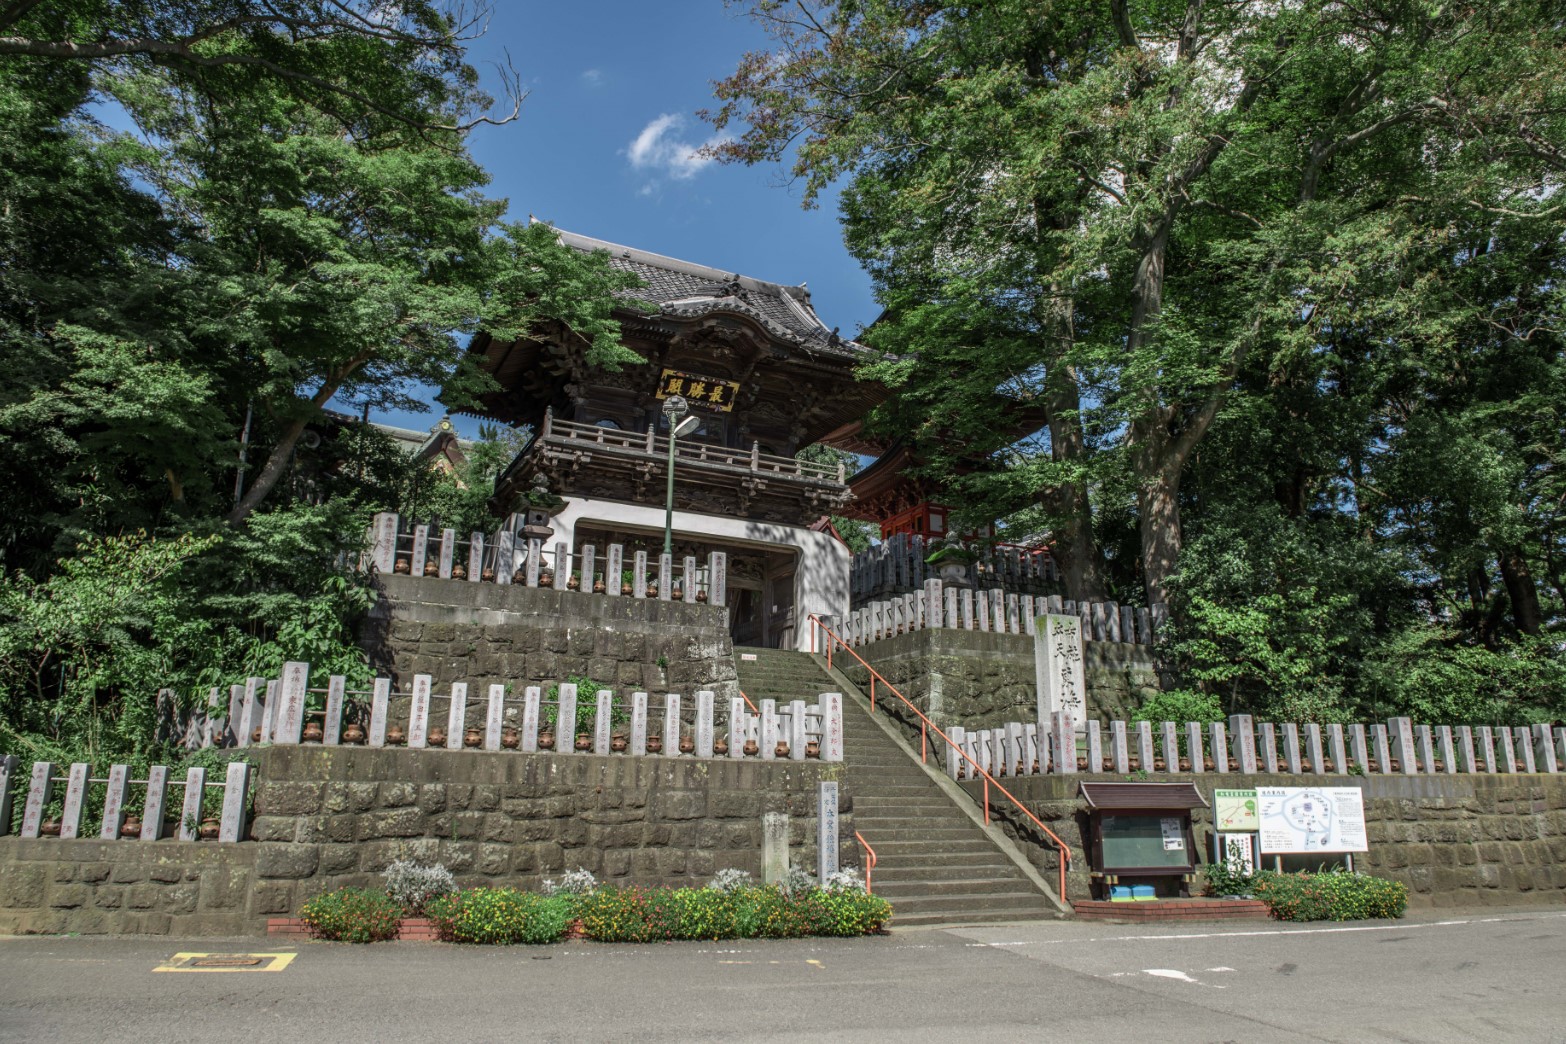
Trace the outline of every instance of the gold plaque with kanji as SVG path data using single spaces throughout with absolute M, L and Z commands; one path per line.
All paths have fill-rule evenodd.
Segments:
M 719 412 L 732 412 L 739 386 L 738 382 L 722 380 L 665 368 L 661 373 L 657 395 L 658 400 L 677 395 L 684 397 L 694 406 L 700 406 Z

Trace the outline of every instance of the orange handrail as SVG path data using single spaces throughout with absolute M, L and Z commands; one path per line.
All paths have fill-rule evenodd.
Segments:
M 740 695 L 750 709 L 752 713 L 759 713 L 759 712 L 756 706 L 744 692 L 743 690 L 738 690 Z
M 949 749 L 962 756 L 969 766 L 969 778 L 982 777 L 985 787 L 983 800 L 986 824 L 990 823 L 989 790 L 991 784 L 1003 794 L 1055 844 L 1060 854 L 1058 870 L 1058 896 L 1063 902 L 1066 897 L 1066 879 L 1071 857 L 1069 846 L 975 760 L 937 726 L 815 614 L 810 614 L 810 620 L 832 640 L 827 643 L 828 670 L 832 668 L 832 652 L 834 643 L 839 644 L 869 672 L 871 685 L 871 710 L 873 714 L 875 705 L 875 686 L 877 681 L 901 700 L 921 721 L 922 738 L 930 730 L 945 741 Z
M 855 831 L 855 837 L 858 842 L 865 850 L 867 857 L 865 872 L 865 890 L 867 895 L 872 894 L 872 879 L 873 869 L 877 865 L 878 859 L 873 849 L 859 831 Z

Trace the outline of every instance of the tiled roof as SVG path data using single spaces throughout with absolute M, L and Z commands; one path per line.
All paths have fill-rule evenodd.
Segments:
M 695 318 L 723 311 L 748 316 L 780 339 L 814 351 L 851 358 L 868 350 L 824 325 L 813 309 L 807 287 L 777 284 L 556 229 L 561 244 L 586 252 L 605 250 L 610 256 L 612 266 L 638 276 L 646 285 L 620 293 L 625 299 L 654 303 L 660 314 L 684 318 Z

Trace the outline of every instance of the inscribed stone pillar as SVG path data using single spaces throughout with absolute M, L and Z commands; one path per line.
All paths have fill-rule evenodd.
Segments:
M 432 678 L 428 675 L 419 674 L 414 676 L 410 702 L 410 717 L 407 738 L 409 748 L 423 748 L 427 746 L 428 724 L 431 700 Z
M 645 550 L 639 550 L 635 552 L 634 559 L 632 583 L 632 595 L 636 598 L 646 598 L 646 574 L 648 557 Z
M 664 756 L 675 757 L 680 755 L 679 746 L 681 727 L 680 719 L 681 695 L 676 693 L 667 693 L 665 699 L 665 707 L 663 731 Z
M 1116 719 L 1110 723 L 1111 745 L 1111 755 L 1113 771 L 1119 774 L 1127 774 L 1130 770 L 1130 760 L 1126 721 Z
M 1550 726 L 1546 724 L 1537 724 L 1532 727 L 1532 745 L 1539 770 L 1548 773 L 1556 773 L 1561 771 Z
M 942 581 L 936 577 L 925 581 L 924 587 L 924 598 L 925 602 L 924 615 L 926 627 L 937 628 L 942 626 L 943 620 L 943 588 Z
M 52 762 L 40 761 L 34 763 L 31 770 L 29 791 L 25 802 L 21 838 L 39 838 L 45 809 L 52 797 L 55 766 Z
M 726 552 L 714 551 L 709 554 L 709 570 L 710 604 L 716 606 L 726 606 Z
M 821 781 L 818 785 L 817 826 L 817 881 L 824 884 L 831 875 L 837 873 L 839 868 L 839 848 L 838 783 L 834 781 Z
M 1478 747 L 1479 763 L 1486 774 L 1496 774 L 1497 768 L 1494 747 L 1492 741 L 1491 730 L 1489 726 L 1480 726 L 1471 730 L 1474 740 Z
M 685 556 L 683 560 L 681 582 L 682 600 L 689 604 L 695 604 L 698 587 L 696 560 L 695 556 Z
M 1071 775 L 1077 773 L 1077 757 L 1075 727 L 1075 719 L 1072 713 L 1068 711 L 1051 712 L 1049 720 L 1051 735 L 1051 751 L 1054 773 L 1061 775 Z
M 1269 722 L 1260 722 L 1258 726 L 1259 743 L 1262 767 L 1268 774 L 1276 774 L 1279 770 L 1279 762 L 1274 724 Z
M 1035 635 L 1034 646 L 1038 721 L 1046 724 L 1054 712 L 1069 713 L 1075 721 L 1086 718 L 1086 691 L 1082 634 L 1079 622 L 1070 616 L 1050 614 L 1043 617 L 1043 628 Z
M 448 709 L 446 748 L 450 750 L 462 749 L 465 725 L 468 684 L 464 682 L 454 682 L 451 687 L 451 692 Z
M 700 758 L 711 758 L 713 754 L 715 729 L 714 729 L 715 695 L 711 690 L 702 690 L 695 693 L 696 709 L 695 755 Z M 802 731 L 803 725 L 803 705 L 801 701 L 799 717 L 799 726 Z
M 371 561 L 375 573 L 389 574 L 394 571 L 395 561 L 395 550 L 398 522 L 398 517 L 395 513 L 381 512 L 374 515 Z
M 1328 725 L 1328 740 L 1332 764 L 1332 771 L 1337 774 L 1347 775 L 1349 766 L 1346 754 L 1346 747 L 1344 730 L 1342 724 L 1334 723 Z
M 502 585 L 511 585 L 514 572 L 515 546 L 515 533 L 508 528 L 502 528 L 497 535 L 495 554 L 495 583 Z
M 802 700 L 793 700 L 790 706 L 790 734 L 788 742 L 790 746 L 789 756 L 792 761 L 803 761 L 806 756 L 806 703 Z
M 124 807 L 128 789 L 128 766 L 122 764 L 112 765 L 107 782 L 105 803 L 98 837 L 103 840 L 116 840 L 125 817 Z M 1 827 L 0 833 L 6 832 Z
M 384 747 L 385 737 L 388 721 L 391 679 L 378 677 L 373 682 L 372 691 L 371 715 L 368 742 L 371 747 Z
M 648 734 L 648 712 L 649 698 L 647 692 L 632 692 L 631 701 L 631 720 L 628 752 L 634 756 L 644 756 L 646 752 L 646 742 Z
M 504 723 L 504 708 L 505 688 L 504 684 L 490 684 L 488 691 L 485 734 L 483 749 L 490 751 L 497 751 L 501 749 L 502 732 Z
M 659 587 L 658 598 L 662 601 L 672 601 L 673 564 L 671 553 L 660 553 L 658 561 Z
M 0 836 L 9 835 L 16 793 L 20 791 L 20 761 L 15 755 L 6 755 L 0 758 Z
M 1210 746 L 1214 763 L 1214 772 L 1219 773 L 1228 773 L 1230 769 L 1230 759 L 1226 725 L 1222 722 L 1212 722 L 1209 727 Z
M 450 579 L 452 575 L 454 558 L 456 547 L 456 534 L 453 528 L 444 528 L 441 533 L 441 540 L 438 563 L 438 576 L 443 579 Z
M 1284 723 L 1281 727 L 1285 764 L 1289 773 L 1296 775 L 1301 773 L 1302 769 L 1298 729 L 1297 723 Z
M 1136 734 L 1139 763 L 1140 770 L 1146 773 L 1154 772 L 1155 753 L 1151 723 L 1146 721 L 1136 722 Z
M 167 795 L 167 767 L 159 765 L 149 767 L 142 818 L 141 841 L 156 841 L 162 838 L 164 811 Z
M 569 581 L 572 574 L 572 561 L 566 543 L 562 541 L 557 541 L 554 546 L 552 588 L 558 591 L 568 590 Z M 591 582 L 586 589 L 591 590 Z
M 606 588 L 606 594 L 617 597 L 621 595 L 622 573 L 623 545 L 615 543 L 608 545 L 605 582 Z
M 1456 774 L 1460 769 L 1457 761 L 1452 726 L 1444 725 L 1438 728 L 1437 733 L 1444 770 L 1448 774 Z
M 422 577 L 428 552 L 429 525 L 417 525 L 414 529 L 412 554 L 411 559 L 411 576 Z
M 1190 760 L 1190 772 L 1195 773 L 1202 773 L 1206 772 L 1203 746 L 1202 727 L 1199 722 L 1188 722 L 1185 727 L 1186 737 L 1186 743 Z
M 343 675 L 330 675 L 325 710 L 323 743 L 327 745 L 337 745 L 340 741 L 343 707 L 345 698 L 346 680 Z
M 1257 756 L 1253 718 L 1249 715 L 1231 715 L 1229 719 L 1230 742 L 1232 746 L 1232 757 L 1237 772 L 1252 775 L 1257 773 Z
M 235 742 L 238 747 L 248 747 L 253 741 L 254 732 L 260 725 L 262 710 L 260 700 L 260 690 L 263 679 L 256 677 L 251 677 L 246 679 L 236 731 Z
M 220 815 L 218 841 L 223 842 L 238 842 L 244 837 L 246 830 L 246 797 L 249 785 L 251 766 L 244 762 L 230 762 L 226 768 L 224 789 Z
M 537 752 L 539 730 L 542 714 L 542 694 L 540 686 L 529 686 L 524 688 L 524 701 L 520 742 L 520 749 L 524 752 Z
M 1317 774 L 1326 774 L 1325 753 L 1321 726 L 1316 723 L 1311 723 L 1306 726 L 1306 743 L 1308 760 L 1311 772 Z
M 577 718 L 578 686 L 572 683 L 559 683 L 557 691 L 557 699 L 555 753 L 575 753 L 574 741 L 577 730 Z
M 729 699 L 728 758 L 739 759 L 743 757 L 743 745 L 745 738 L 745 704 L 741 697 L 736 696 Z M 825 760 L 826 745 L 823 738 L 822 755 Z
M 959 607 L 959 593 L 957 588 L 946 588 L 943 593 L 945 616 L 945 626 L 949 629 L 958 629 L 961 625 L 961 619 Z
M 1086 722 L 1086 741 L 1088 765 L 1086 770 L 1090 773 L 1098 773 L 1103 771 L 1103 749 L 1102 726 L 1100 721 L 1094 719 Z
M 481 581 L 482 575 L 484 552 L 484 534 L 476 531 L 470 534 L 467 566 L 466 567 L 468 582 L 476 583 Z
M 1026 773 L 1033 775 L 1040 774 L 1042 767 L 1040 756 L 1040 748 L 1037 723 L 1029 722 L 1023 725 L 1024 751 L 1023 757 Z M 1089 751 L 1098 749 L 1100 740 L 1098 722 L 1090 722 L 1089 741 Z
M 610 752 L 613 694 L 612 690 L 600 689 L 595 695 L 595 704 L 593 754 L 606 757 Z
M 280 683 L 280 703 L 271 733 L 272 741 L 277 744 L 296 744 L 300 743 L 306 705 L 309 668 L 308 663 L 291 661 L 283 665 Z
M 977 621 L 977 629 L 981 632 L 990 632 L 991 626 L 990 599 L 981 593 L 976 599 Z
M 1419 757 L 1419 767 L 1425 774 L 1432 774 L 1436 773 L 1435 758 L 1435 751 L 1433 739 L 1433 729 L 1428 725 L 1419 725 L 1416 730 L 1416 741 Z
M 822 743 L 821 760 L 827 762 L 842 762 L 844 758 L 844 744 L 843 695 L 839 692 L 829 692 L 820 694 L 820 703 L 822 715 Z
M 201 808 L 206 780 L 206 769 L 198 766 L 188 769 L 184 791 L 184 796 L 177 834 L 178 839 L 184 841 L 196 841 L 198 828 L 201 820 Z
M 974 599 L 974 591 L 969 588 L 964 588 L 959 591 L 961 627 L 966 630 L 973 630 L 975 626 Z
M 280 684 L 279 680 L 269 680 L 265 682 L 264 694 L 264 703 L 261 716 L 260 725 L 261 732 L 260 743 L 274 743 L 276 721 L 281 700 L 279 694 Z
M 1178 771 L 1179 755 L 1179 748 L 1177 732 L 1175 723 L 1170 721 L 1164 721 L 1161 726 L 1163 751 L 1167 771 L 1172 773 Z
M 1036 637 L 1036 618 L 1037 614 L 1033 595 L 1023 595 L 1020 600 L 1019 609 L 1024 634 L 1030 637 Z
M 1392 773 L 1391 756 L 1388 728 L 1385 724 L 1375 724 L 1372 729 L 1376 755 L 1381 774 L 1388 774 Z
M 776 701 L 772 699 L 763 699 L 760 705 L 760 756 L 766 760 L 774 760 L 776 744 L 778 740 L 778 725 L 776 713 Z
M 762 815 L 762 841 L 763 883 L 768 885 L 781 884 L 786 878 L 789 867 L 789 816 L 782 812 L 769 812 Z
M 1392 748 L 1392 755 L 1398 761 L 1401 773 L 1406 775 L 1417 774 L 1419 770 L 1415 748 L 1413 727 L 1410 719 L 1406 717 L 1394 717 L 1387 720 L 1387 727 Z
M 525 584 L 528 588 L 535 588 L 539 586 L 542 569 L 542 560 L 543 544 L 541 539 L 537 537 L 530 537 L 527 543 L 527 554 L 524 574 Z
M 966 730 L 961 726 L 954 726 L 947 730 L 950 743 L 944 752 L 946 772 L 950 779 L 956 780 L 962 777 L 963 763 L 963 757 L 960 751 L 965 740 Z
M 71 765 L 67 778 L 67 788 L 63 804 L 60 838 L 63 840 L 79 838 L 90 768 L 89 764 L 78 762 Z
M 1009 627 L 1006 618 L 1005 592 L 1000 588 L 993 588 L 989 591 L 990 613 L 993 630 L 997 633 L 1008 633 Z
M 1495 730 L 1495 737 L 1499 739 L 1500 757 L 1500 764 L 1503 771 L 1509 774 L 1515 774 L 1518 769 L 1516 754 L 1511 729 L 1502 725 Z
M 1354 763 L 1359 766 L 1362 773 L 1368 774 L 1370 770 L 1371 759 L 1367 736 L 1366 725 L 1359 723 L 1350 725 L 1350 733 Z

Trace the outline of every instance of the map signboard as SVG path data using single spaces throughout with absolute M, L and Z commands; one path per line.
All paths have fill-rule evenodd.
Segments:
M 1213 800 L 1214 821 L 1218 831 L 1235 833 L 1254 832 L 1260 829 L 1258 810 L 1257 791 L 1252 789 L 1215 789 Z
M 1362 792 L 1358 787 L 1258 787 L 1256 791 L 1259 804 L 1259 848 L 1263 854 L 1304 854 L 1364 852 L 1368 850 Z

